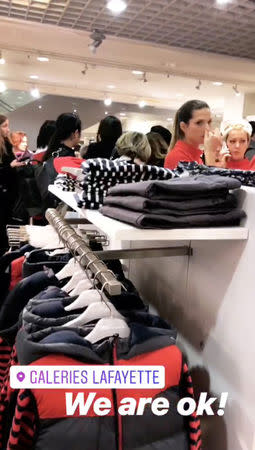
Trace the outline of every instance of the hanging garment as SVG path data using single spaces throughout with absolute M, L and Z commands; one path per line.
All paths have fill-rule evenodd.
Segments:
M 0 330 L 6 329 L 16 324 L 20 313 L 29 300 L 31 298 L 40 292 L 47 287 L 51 285 L 55 286 L 59 286 L 60 284 L 59 280 L 55 276 L 51 269 L 36 273 L 24 279 L 16 285 L 16 286 L 8 295 L 4 301 L 1 308 L 0 313 Z M 1 337 L 1 330 L 0 335 Z
M 29 331 L 33 332 L 50 327 L 62 325 L 72 320 L 77 317 L 86 310 L 86 307 L 68 311 L 64 308 L 74 302 L 78 298 L 77 297 L 69 297 L 58 299 L 51 299 L 47 301 L 36 299 L 38 300 L 31 299 L 23 310 L 22 317 L 22 324 L 26 329 L 29 325 Z M 120 313 L 128 319 L 130 317 L 141 317 L 145 320 L 144 316 L 137 315 L 138 313 L 146 312 L 148 308 L 144 304 L 138 295 L 133 293 L 125 292 L 117 296 L 110 297 L 109 300 Z
M 20 364 L 79 365 L 96 364 L 131 365 L 135 363 L 141 365 L 153 364 L 165 366 L 167 384 L 163 390 L 151 392 L 153 397 L 159 395 L 170 400 L 170 411 L 164 417 L 156 417 L 148 408 L 143 416 L 119 416 L 116 409 L 127 394 L 127 390 L 104 390 L 104 396 L 110 399 L 112 406 L 111 413 L 105 417 L 96 416 L 91 408 L 86 417 L 78 417 L 78 411 L 71 417 L 66 416 L 65 403 L 65 393 L 61 390 L 28 390 L 19 392 L 15 415 L 9 441 L 9 448 L 44 450 L 73 448 L 84 450 L 84 441 L 90 450 L 98 450 L 108 448 L 112 450 L 150 449 L 193 450 L 201 448 L 199 421 L 195 415 L 187 420 L 176 412 L 176 405 L 180 398 L 192 395 L 192 388 L 187 375 L 187 366 L 172 337 L 172 330 L 167 334 L 166 329 L 141 324 L 133 322 L 129 324 L 131 332 L 129 339 L 108 339 L 102 343 L 91 345 L 83 336 L 87 334 L 82 330 L 69 330 L 56 334 L 52 329 L 45 330 L 29 335 L 24 329 L 19 331 L 17 339 L 17 355 Z M 129 390 L 127 395 L 137 399 L 148 396 L 148 391 Z M 103 394 L 97 391 L 97 397 Z M 65 433 L 67 426 L 69 431 Z
M 50 255 L 50 250 L 36 249 L 27 254 L 23 266 L 23 278 L 25 278 L 36 272 L 43 271 L 44 267 L 51 268 L 55 274 L 56 273 L 59 272 L 72 257 L 72 256 L 68 250 L 66 250 L 66 253 L 54 255 Z
M 12 291 L 15 287 L 22 279 L 22 273 L 23 265 L 25 260 L 25 256 L 22 256 L 18 258 L 11 262 L 11 279 L 10 284 L 9 291 Z

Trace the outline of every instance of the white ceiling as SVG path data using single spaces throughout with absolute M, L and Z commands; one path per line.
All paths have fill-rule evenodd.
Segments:
M 142 100 L 152 107 L 174 111 L 186 100 L 196 98 L 206 100 L 215 114 L 222 114 L 225 105 L 234 99 L 233 85 L 237 84 L 241 94 L 255 92 L 255 61 L 173 47 L 167 47 L 160 44 L 149 45 L 143 42 L 107 36 L 95 55 L 91 54 L 88 46 L 91 41 L 88 32 L 40 23 L 34 23 L 27 20 L 15 19 L 12 16 L 15 1 L 19 2 L 21 12 L 27 4 L 27 0 L 13 0 L 9 2 L 1 0 L 0 7 L 10 7 L 10 18 L 0 16 L 0 49 L 7 63 L 0 66 L 0 81 L 4 82 L 9 90 L 21 90 L 27 92 L 34 86 L 40 89 L 41 94 L 59 95 L 92 99 L 101 101 L 107 96 L 111 96 L 113 102 L 136 104 Z M 63 5 L 75 6 L 73 0 L 67 3 L 63 0 L 53 0 L 48 4 L 48 0 L 30 0 L 30 8 L 46 13 L 55 6 L 63 9 Z M 146 73 L 147 83 L 142 81 L 142 77 L 131 74 L 134 68 Z M 77 0 L 77 4 L 92 8 L 99 0 L 83 2 Z M 49 62 L 38 62 L 37 57 L 41 55 L 48 56 Z M 224 81 L 223 86 L 213 86 L 213 81 Z M 153 10 L 152 2 L 147 1 L 148 12 Z M 159 11 L 163 1 L 155 1 Z M 31 80 L 30 75 L 37 75 L 39 79 Z M 198 80 L 202 81 L 201 87 L 197 91 Z M 118 19 L 111 20 L 126 20 L 122 14 Z M 135 3 L 130 0 L 128 10 Z M 169 0 L 165 4 L 176 3 Z M 85 66 L 88 68 L 83 75 Z M 102 14 L 100 7 L 97 11 Z M 46 2 L 49 8 L 45 9 Z M 25 19 L 31 18 L 28 14 Z M 153 17 L 158 17 L 156 12 Z M 146 4 L 144 0 L 140 4 Z M 205 0 L 211 4 L 211 0 Z M 145 8 L 142 14 L 146 13 Z
M 224 7 L 220 6 L 216 0 L 127 0 L 127 8 L 121 15 L 115 15 L 106 8 L 107 0 L 0 0 L 0 15 L 20 19 L 65 27 L 78 30 L 90 31 L 98 29 L 109 35 L 148 42 L 156 44 L 200 50 L 228 55 L 255 59 L 255 31 L 254 27 L 255 5 L 254 0 L 233 0 Z
M 203 81 L 199 90 L 195 88 L 198 84 L 198 79 L 187 78 L 176 76 L 157 73 L 150 73 L 146 74 L 147 82 L 144 83 L 142 75 L 134 75 L 131 70 L 126 70 L 89 65 L 85 75 L 82 72 L 85 66 L 72 62 L 66 63 L 66 61 L 53 60 L 48 63 L 41 63 L 37 61 L 35 57 L 15 52 L 6 51 L 4 56 L 8 64 L 0 66 L 0 80 L 15 81 L 13 74 L 17 74 L 16 79 L 24 80 L 28 88 L 35 86 L 46 86 L 46 91 L 51 93 L 57 84 L 58 91 L 62 88 L 64 93 L 65 89 L 70 86 L 80 92 L 81 98 L 86 91 L 86 98 L 95 98 L 95 94 L 100 93 L 101 98 L 110 96 L 115 101 L 120 101 L 122 97 L 124 101 L 135 104 L 142 100 L 149 105 L 157 107 L 163 107 L 174 110 L 180 106 L 184 101 L 194 98 L 206 100 L 215 112 L 222 112 L 224 107 L 224 96 L 235 95 L 231 85 L 216 86 L 210 81 Z M 39 78 L 35 80 L 30 79 L 31 75 L 35 75 Z M 45 93 L 45 88 L 40 90 Z

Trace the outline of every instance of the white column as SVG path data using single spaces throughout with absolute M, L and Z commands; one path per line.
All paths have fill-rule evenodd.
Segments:
M 255 93 L 247 93 L 246 95 L 245 93 L 244 104 L 244 115 L 245 119 L 248 115 L 248 120 L 254 120 L 255 112 Z
M 224 100 L 224 104 L 223 121 L 239 119 L 243 117 L 244 99 L 244 95 L 242 94 L 238 95 L 240 96 L 235 95 L 234 90 L 230 95 L 225 97 Z

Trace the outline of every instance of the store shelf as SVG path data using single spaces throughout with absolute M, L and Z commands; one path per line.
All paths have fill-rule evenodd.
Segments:
M 74 193 L 69 192 L 65 192 L 54 185 L 49 186 L 49 191 L 55 195 L 73 209 L 78 212 L 81 216 L 86 218 L 100 230 L 107 235 L 110 240 L 131 241 L 143 241 L 147 240 L 160 241 L 176 241 L 199 240 L 209 241 L 218 240 L 248 240 L 248 228 L 244 227 L 227 227 L 205 228 L 170 229 L 168 230 L 152 229 L 148 230 L 140 229 L 116 220 L 103 216 L 99 211 L 89 210 L 78 208 Z
M 78 207 L 77 204 L 76 198 L 77 194 L 73 192 L 69 192 L 63 191 L 59 188 L 57 186 L 51 185 L 50 185 L 48 189 L 53 194 L 69 206 L 75 211 L 79 213 L 81 217 L 83 217 L 87 218 L 86 211 L 87 210 Z
M 248 229 L 244 227 L 236 227 L 198 228 L 176 229 L 166 229 L 162 230 L 158 229 L 151 229 L 145 230 L 136 228 L 132 226 L 102 215 L 99 211 L 87 210 L 86 215 L 87 219 L 106 234 L 109 239 L 135 241 L 143 240 L 141 241 L 150 240 L 156 241 L 158 240 L 165 241 L 169 240 L 173 241 L 192 240 L 244 240 L 248 239 Z

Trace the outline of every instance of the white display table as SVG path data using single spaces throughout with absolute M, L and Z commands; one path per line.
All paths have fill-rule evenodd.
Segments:
M 240 202 L 248 215 L 241 227 L 174 230 L 141 230 L 103 216 L 97 212 L 74 209 L 87 218 L 106 234 L 114 246 L 133 248 L 174 245 L 179 241 L 193 248 L 193 256 L 180 256 L 149 259 L 129 260 L 129 276 L 143 297 L 156 308 L 160 315 L 177 327 L 179 334 L 179 343 L 187 354 L 190 367 L 199 366 L 209 373 L 210 390 L 219 396 L 223 392 L 229 393 L 225 414 L 222 419 L 225 423 L 227 435 L 227 450 L 255 450 L 255 385 L 254 381 L 255 363 L 253 347 L 255 340 L 255 290 L 254 286 L 255 272 L 254 266 L 255 256 L 255 188 L 244 188 L 238 195 Z M 67 200 L 66 193 L 57 192 L 55 187 L 49 189 L 71 206 L 72 200 Z M 215 429 L 215 448 L 220 448 L 221 437 Z

